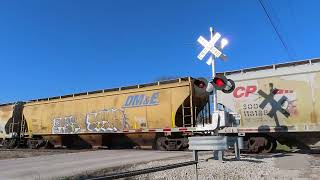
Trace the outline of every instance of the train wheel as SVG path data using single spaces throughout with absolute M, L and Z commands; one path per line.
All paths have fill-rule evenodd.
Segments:
M 276 150 L 277 146 L 277 142 L 274 138 L 272 142 L 273 144 L 273 149 L 270 151 L 273 152 Z
M 28 139 L 27 143 L 27 147 L 31 149 L 37 149 L 45 146 L 47 141 L 45 141 L 41 139 L 37 140 L 38 139 Z
M 266 146 L 265 144 L 263 151 L 262 149 L 262 153 L 269 153 L 273 152 L 276 148 L 277 147 L 277 143 L 275 139 L 268 137 L 264 138 L 266 139 Z
M 266 143 L 266 139 L 263 137 L 250 137 L 248 141 L 248 148 L 249 152 L 254 153 L 258 153 L 262 152 Z
M 256 139 L 254 138 L 250 138 L 248 141 L 248 148 L 249 152 L 254 153 L 258 153 L 258 150 L 256 146 Z
M 15 139 L 5 139 L 3 143 L 3 147 L 7 149 L 11 149 L 16 147 L 17 145 L 17 140 Z
M 27 141 L 27 147 L 30 149 L 36 149 L 36 144 L 34 143 L 35 142 L 29 139 Z
M 158 137 L 156 141 L 156 146 L 157 150 L 166 151 L 167 149 L 167 144 L 166 146 L 167 138 L 165 137 Z
M 186 138 L 172 138 L 162 137 L 158 137 L 156 141 L 156 149 L 164 151 L 169 151 L 186 150 L 188 147 L 188 139 Z

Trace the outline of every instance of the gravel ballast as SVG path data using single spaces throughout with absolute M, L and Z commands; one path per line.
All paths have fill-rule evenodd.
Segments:
M 250 156 L 242 156 L 241 160 L 237 160 L 231 155 L 225 155 L 225 160 L 221 162 L 222 161 L 213 160 L 211 154 L 199 155 L 198 172 L 198 180 L 227 179 L 269 179 L 268 177 L 278 171 L 278 169 L 274 167 L 273 157 L 263 158 L 259 158 L 259 156 L 254 157 Z M 149 179 L 178 180 L 182 179 L 187 180 L 191 180 L 195 179 L 195 165 L 183 167 L 147 174 L 134 177 L 133 179 Z M 131 170 L 142 169 L 171 164 L 183 162 L 190 160 L 191 159 L 180 159 L 178 160 L 173 160 L 155 161 L 144 164 L 135 165 L 128 169 L 129 171 Z

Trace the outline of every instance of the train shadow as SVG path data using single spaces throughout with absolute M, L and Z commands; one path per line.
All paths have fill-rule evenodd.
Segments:
M 233 162 L 238 161 L 256 163 L 264 163 L 263 159 L 274 158 L 280 158 L 288 156 L 293 156 L 293 154 L 291 153 L 284 153 L 280 152 L 274 153 L 253 154 L 247 154 L 241 153 L 240 155 L 240 159 L 237 159 L 234 154 L 235 153 L 229 152 L 231 151 L 226 151 L 223 160 L 225 162 Z M 215 160 L 213 157 L 208 158 L 204 159 L 204 161 Z
M 286 153 L 294 153 L 301 154 L 316 155 L 320 155 L 320 149 L 296 149 L 288 152 L 287 150 Z
M 223 161 L 230 162 L 239 161 L 243 162 L 258 163 L 264 163 L 264 161 L 260 160 L 253 159 L 249 159 L 242 157 L 240 159 L 232 158 L 224 158 Z
M 288 153 L 283 153 L 277 152 L 279 153 L 273 153 L 257 154 L 241 154 L 241 157 L 248 158 L 260 159 L 273 158 L 279 158 L 287 156 L 292 156 L 292 154 Z

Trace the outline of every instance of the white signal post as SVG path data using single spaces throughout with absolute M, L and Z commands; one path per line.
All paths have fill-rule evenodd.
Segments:
M 212 73 L 212 79 L 214 79 L 216 74 L 215 65 L 215 60 L 212 54 L 210 54 L 209 61 L 211 61 Z M 213 90 L 213 111 L 217 111 L 217 91 L 215 87 Z M 210 27 L 210 35 L 212 41 L 214 34 L 213 29 L 214 28 Z
M 209 51 L 210 53 L 209 59 L 205 62 L 209 65 L 211 65 L 212 69 L 212 79 L 214 79 L 216 74 L 215 65 L 215 58 L 219 58 L 223 60 L 226 60 L 227 58 L 221 51 L 228 43 L 228 41 L 227 40 L 223 38 L 220 43 L 219 47 L 217 47 L 215 46 L 216 42 L 220 39 L 221 36 L 222 35 L 217 32 L 215 34 L 214 31 L 212 27 L 210 27 L 210 39 L 209 43 L 206 39 L 201 36 L 197 40 L 204 48 L 200 53 L 198 56 L 198 59 L 202 60 L 206 55 Z M 217 111 L 217 93 L 215 88 L 214 88 L 212 94 L 213 92 L 213 111 Z

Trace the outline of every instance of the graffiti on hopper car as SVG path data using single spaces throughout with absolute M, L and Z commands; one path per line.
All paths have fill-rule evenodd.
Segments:
M 114 132 L 119 130 L 120 129 L 129 128 L 129 125 L 124 111 L 120 109 L 115 108 L 111 108 L 109 109 L 105 109 L 94 112 L 87 113 L 85 119 L 86 129 L 91 132 Z
M 80 127 L 76 120 L 73 116 L 67 116 L 65 117 L 57 117 L 53 119 L 52 133 L 55 134 L 74 134 L 79 132 L 80 131 Z
M 110 108 L 108 109 L 104 109 L 93 112 L 88 112 L 83 119 L 81 118 L 78 119 L 71 115 L 62 117 L 56 117 L 53 119 L 52 132 L 54 134 L 75 134 L 80 132 L 81 128 L 78 120 L 85 122 L 80 124 L 85 124 L 86 127 L 82 129 L 91 132 L 115 132 L 121 129 L 129 128 L 129 124 L 124 111 L 120 109 L 114 108 Z

